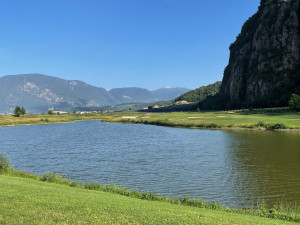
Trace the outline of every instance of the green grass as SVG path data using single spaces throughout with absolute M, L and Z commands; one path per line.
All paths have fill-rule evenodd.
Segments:
M 11 166 L 0 169 L 0 193 L 1 191 L 1 176 L 14 179 L 15 178 L 25 178 L 29 182 L 31 180 L 35 182 L 40 182 L 53 183 L 58 185 L 62 185 L 66 187 L 71 187 L 77 189 L 97 191 L 100 194 L 107 193 L 142 200 L 146 200 L 150 202 L 161 202 L 166 204 L 177 205 L 216 211 L 215 214 L 223 213 L 238 214 L 252 216 L 256 216 L 282 220 L 283 221 L 287 221 L 300 222 L 300 209 L 298 204 L 279 204 L 269 209 L 263 204 L 260 204 L 256 207 L 252 209 L 235 209 L 226 207 L 226 208 L 217 203 L 207 203 L 202 200 L 189 199 L 188 197 L 173 199 L 157 195 L 153 193 L 149 192 L 142 193 L 137 191 L 133 191 L 116 186 L 105 186 L 95 182 L 83 184 L 69 180 L 55 172 L 49 172 L 43 175 L 37 175 L 22 171 L 14 170 Z M 1 164 L 8 162 L 8 161 L 4 154 L 2 156 Z M 4 187 L 4 196 L 6 191 Z M 0 216 L 2 216 L 1 212 Z
M 127 197 L 122 195 L 99 191 L 89 190 L 51 183 L 43 182 L 32 179 L 8 176 L 2 174 L 0 177 L 0 224 L 238 224 L 268 224 L 272 225 L 281 224 L 298 224 L 296 223 L 244 214 L 207 209 L 167 203 L 168 202 L 151 201 Z
M 280 112 L 258 112 L 252 111 L 254 112 L 187 112 L 165 113 L 149 113 L 145 114 L 139 113 L 118 113 L 102 115 L 102 120 L 108 122 L 142 123 L 167 126 L 201 128 L 237 128 L 260 129 L 300 129 L 300 114 L 295 112 L 288 111 Z
M 16 125 L 39 124 L 73 122 L 77 120 L 102 120 L 108 122 L 140 123 L 157 125 L 168 126 L 194 128 L 211 128 L 215 129 L 228 128 L 268 129 L 272 130 L 277 129 L 300 129 L 300 113 L 289 111 L 276 112 L 266 111 L 259 111 L 237 112 L 232 111 L 230 112 L 187 112 L 165 113 L 140 113 L 134 112 L 98 114 L 86 114 L 80 115 L 76 114 L 56 115 L 27 115 L 19 117 L 7 116 L 0 116 L 0 126 L 12 126 Z
M 38 115 L 28 115 L 17 117 L 11 116 L 0 116 L 0 126 L 6 126 L 27 125 L 41 124 L 60 123 L 64 123 L 73 122 L 77 120 L 98 120 L 101 118 L 99 114 L 81 114 L 83 115 L 77 114 L 73 114 L 53 115 L 45 115 L 42 114 Z

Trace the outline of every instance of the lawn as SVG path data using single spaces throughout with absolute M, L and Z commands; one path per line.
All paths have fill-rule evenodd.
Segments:
M 143 123 L 148 124 L 168 126 L 188 127 L 199 128 L 240 128 L 263 129 L 300 129 L 300 113 L 290 111 L 276 112 L 255 111 L 249 112 L 237 112 L 233 111 L 221 112 L 216 111 L 214 112 L 184 112 L 162 113 L 150 113 L 128 112 L 121 112 L 98 114 L 81 114 L 83 115 L 76 114 L 54 115 L 27 115 L 18 117 L 8 116 L 0 116 L 0 126 L 28 125 L 29 124 L 41 124 L 56 123 L 73 122 L 77 120 L 100 120 L 107 122 Z
M 186 112 L 164 113 L 134 113 L 128 114 L 121 113 L 109 114 L 105 114 L 102 116 L 102 120 L 108 122 L 117 122 L 140 123 L 160 125 L 185 127 L 206 128 L 234 128 L 275 129 L 300 129 L 300 114 L 296 112 L 292 112 L 288 111 L 284 112 L 246 112 L 238 112 L 231 111 L 227 112 Z
M 122 195 L 97 191 L 89 190 L 62 185 L 38 181 L 26 178 L 14 177 L 6 175 L 0 175 L 0 224 L 106 224 L 209 224 L 237 224 L 235 225 L 244 224 L 254 225 L 261 224 L 298 224 L 290 222 L 248 215 L 186 206 L 154 201 L 144 200 L 122 196 Z

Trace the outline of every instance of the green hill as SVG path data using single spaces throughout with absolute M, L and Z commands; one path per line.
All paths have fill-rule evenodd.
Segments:
M 200 102 L 207 98 L 209 96 L 213 96 L 217 94 L 220 90 L 221 84 L 221 82 L 215 82 L 214 84 L 206 85 L 208 86 L 203 86 L 199 88 L 188 92 L 180 96 L 175 99 L 175 102 L 181 101 L 196 102 Z

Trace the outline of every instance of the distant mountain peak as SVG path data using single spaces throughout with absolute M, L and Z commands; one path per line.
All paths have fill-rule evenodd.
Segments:
M 142 102 L 153 102 L 161 100 L 171 100 L 188 91 L 190 89 L 180 88 L 164 88 L 154 91 L 150 91 L 144 88 L 133 87 L 119 88 L 115 88 L 108 91 L 103 88 L 93 86 L 78 80 L 67 80 L 37 73 L 30 73 L 32 74 L 9 75 L 0 77 L 0 113 L 12 113 L 12 112 L 16 105 L 24 106 L 28 112 L 37 113 L 41 113 L 46 111 L 51 107 L 64 109 L 76 107 L 83 107 L 88 106 L 95 107 L 99 107 L 107 105 L 113 105 L 125 103 Z

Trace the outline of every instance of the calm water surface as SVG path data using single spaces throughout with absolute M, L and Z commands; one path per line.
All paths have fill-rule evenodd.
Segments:
M 65 174 L 73 180 L 82 182 L 89 181 L 95 181 L 105 184 L 117 184 L 121 186 L 142 191 L 150 191 L 172 197 L 182 197 L 187 195 L 194 198 L 220 202 L 223 206 L 248 207 L 261 200 L 271 204 L 280 201 L 295 202 L 300 203 L 300 133 L 294 132 L 237 131 L 201 130 L 162 127 L 148 125 L 103 123 L 99 121 L 82 121 L 73 123 L 9 127 L 0 127 L 0 152 L 7 154 L 14 168 L 40 174 L 50 171 L 57 171 Z

